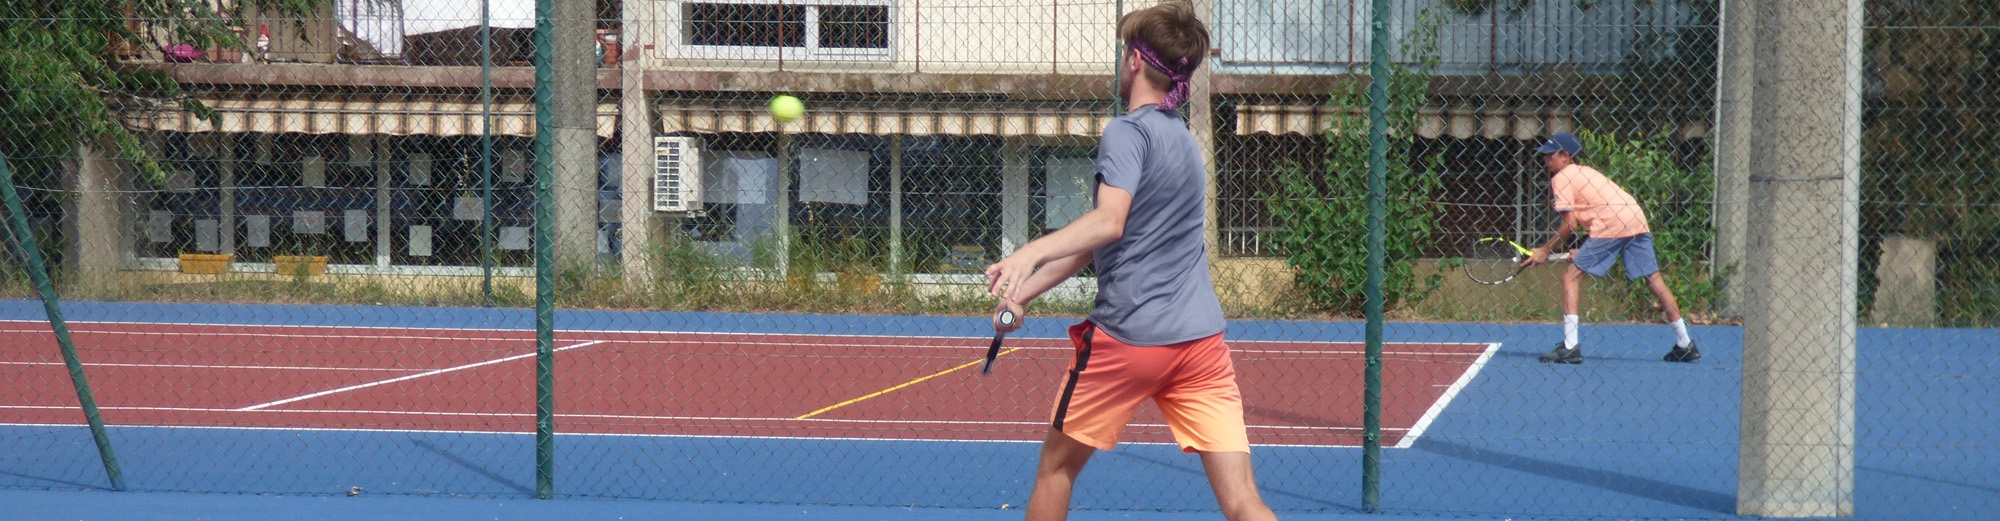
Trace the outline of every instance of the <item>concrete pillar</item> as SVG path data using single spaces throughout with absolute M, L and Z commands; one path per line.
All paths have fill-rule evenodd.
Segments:
M 385 271 L 390 267 L 394 244 L 392 239 L 395 228 L 391 213 L 393 200 L 391 191 L 393 148 L 387 135 L 355 136 L 354 139 L 364 139 L 372 137 L 372 165 L 375 175 L 375 196 L 376 208 L 374 222 L 377 268 Z
M 78 146 L 76 165 L 70 172 L 69 188 L 77 195 L 65 202 L 64 232 L 70 237 L 64 257 L 67 268 L 76 274 L 76 280 L 88 290 L 89 286 L 112 280 L 125 257 L 134 255 L 131 242 L 132 236 L 123 224 L 129 222 L 124 217 L 127 211 L 121 188 L 119 165 L 113 160 L 87 146 Z
M 1715 248 L 1712 269 L 1714 274 L 1728 274 L 1733 267 L 1737 276 L 1741 274 L 1747 230 L 1752 121 L 1752 101 L 1755 84 L 1752 73 L 1755 62 L 1757 0 L 1725 0 L 1722 4 L 1720 53 L 1718 63 L 1717 112 L 1714 136 L 1714 174 L 1715 178 L 1714 221 L 1716 228 Z M 1741 315 L 1744 285 L 1724 279 L 1721 312 L 1727 316 Z
M 220 215 L 219 234 L 221 253 L 227 255 L 235 255 L 236 242 L 235 204 L 236 188 L 235 178 L 236 154 L 236 135 L 228 133 L 218 133 L 217 140 L 219 147 L 217 158 L 219 163 L 220 207 Z
M 1875 273 L 1878 282 L 1875 298 L 1870 315 L 1870 322 L 1879 322 L 1885 325 L 1912 327 L 1930 327 L 1936 325 L 1938 316 L 1936 275 L 1937 265 L 1937 244 L 1934 240 L 1898 235 L 1882 238 L 1880 257 Z
M 904 273 L 903 268 L 904 251 L 903 246 L 903 155 L 902 134 L 890 135 L 889 143 L 890 151 L 890 174 L 889 270 L 892 280 L 899 280 Z
M 1030 188 L 1031 150 L 1027 142 L 1020 138 L 1004 138 L 1001 153 L 1002 170 L 1001 181 L 1001 256 L 1009 255 L 1030 241 Z
M 1185 112 L 1192 132 L 1200 149 L 1201 157 L 1207 175 L 1205 185 L 1204 241 L 1211 260 L 1219 258 L 1220 228 L 1218 205 L 1219 187 L 1219 170 L 1216 158 L 1216 142 L 1213 109 L 1211 74 L 1213 66 L 1212 59 L 1205 59 L 1200 67 L 1192 74 L 1190 82 L 1190 96 Z M 1197 18 L 1210 29 L 1212 40 L 1216 34 L 1213 0 L 1195 0 L 1193 4 Z
M 596 130 L 597 61 L 595 56 L 594 3 L 590 0 L 556 0 L 552 34 L 553 79 L 552 122 L 552 162 L 555 224 L 553 234 L 557 266 L 573 268 L 594 262 L 597 215 Z
M 777 271 L 781 274 L 789 275 L 789 249 L 792 238 L 792 231 L 790 226 L 792 173 L 794 168 L 791 134 L 781 127 L 777 133 L 774 154 L 778 165 L 776 176 L 775 191 L 771 194 L 773 198 L 775 216 L 773 220 L 772 231 L 775 236 L 775 259 Z
M 621 52 L 620 77 L 621 195 L 622 205 L 620 209 L 621 269 L 624 286 L 631 291 L 641 291 L 652 286 L 651 254 L 653 250 L 652 173 L 654 127 L 650 118 L 650 100 L 645 91 L 642 52 L 653 39 L 649 31 L 641 30 L 643 22 L 640 9 L 622 9 L 625 31 L 619 42 L 625 47 Z
M 1745 261 L 1744 352 L 1739 467 L 1738 514 L 1767 517 L 1824 517 L 1853 515 L 1856 287 L 1860 134 L 1861 0 L 1761 0 L 1757 3 L 1752 136 L 1749 223 Z

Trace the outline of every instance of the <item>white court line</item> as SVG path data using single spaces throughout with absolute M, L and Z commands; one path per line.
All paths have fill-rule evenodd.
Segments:
M 671 352 L 676 356 L 741 356 L 746 355 L 769 356 L 851 356 L 833 353 L 838 348 L 875 350 L 897 349 L 984 350 L 987 346 L 982 344 L 989 339 L 978 339 L 982 345 L 976 345 L 972 343 L 942 345 L 850 344 L 773 343 L 761 342 L 727 343 L 715 342 L 720 345 L 763 347 L 810 347 L 816 351 L 801 353 L 769 354 L 748 350 L 688 350 Z M 1235 349 L 1231 348 L 1230 354 L 1288 355 L 1364 355 L 1366 351 L 1342 349 L 1316 350 L 1287 350 Z M 1440 356 L 1477 356 L 1481 351 L 1455 351 L 1399 350 L 1393 344 L 1385 348 L 1385 355 Z M 1074 351 L 1072 346 L 1043 346 L 1025 345 L 1009 349 L 1033 351 Z M 644 341 L 606 340 L 607 343 L 618 344 L 656 345 L 675 343 L 667 341 Z
M 223 323 L 102 321 L 68 320 L 68 324 L 136 325 L 147 326 L 206 326 L 246 328 L 351 329 L 410 331 L 534 332 L 533 329 L 480 328 L 445 328 L 421 326 L 360 326 L 281 324 L 241 324 Z M 684 331 L 608 330 L 580 329 L 556 329 L 560 333 L 630 335 L 698 335 L 767 337 L 774 336 L 804 336 L 846 338 L 952 339 L 991 340 L 988 336 L 955 336 L 933 335 L 802 333 Z M 1240 340 L 1224 340 L 1230 344 L 1362 344 L 1360 340 Z M 1389 344 L 1436 346 L 1484 346 L 1490 344 L 1483 342 L 1414 342 Z M 244 333 L 206 333 L 117 331 L 88 331 L 93 333 L 234 335 Z M 0 319 L 0 323 L 42 324 L 47 322 L 38 320 Z M 600 341 L 629 342 L 665 341 L 672 339 L 600 339 Z M 1067 340 L 1067 337 L 1021 337 L 1017 340 Z M 450 337 L 409 337 L 409 338 L 454 340 Z M 823 346 L 828 344 L 802 343 L 798 345 Z M 40 328 L 18 332 L 45 332 Z M 342 338 L 366 338 L 357 335 Z M 885 344 L 881 347 L 901 347 Z
M 807 342 L 775 342 L 759 341 L 751 343 L 742 343 L 710 340 L 680 343 L 731 345 L 752 345 L 760 347 L 809 347 L 824 350 L 836 348 L 865 348 L 869 349 L 892 348 L 936 349 L 960 350 L 971 349 L 985 350 L 987 338 L 957 337 L 931 337 L 940 339 L 967 340 L 965 344 L 861 344 L 851 343 L 831 344 Z M 1483 351 L 1433 351 L 1397 350 L 1392 347 L 1400 345 L 1423 347 L 1446 346 L 1486 346 L 1486 343 L 1391 343 L 1385 345 L 1385 354 L 1402 355 L 1450 355 L 1477 356 Z M 1295 350 L 1237 349 L 1231 348 L 1230 353 L 1269 354 L 1325 354 L 1366 355 L 1365 350 Z M 1230 345 L 1253 344 L 1360 344 L 1362 342 L 1331 341 L 1321 342 L 1299 341 L 1225 341 Z M 608 344 L 649 344 L 674 343 L 672 339 L 603 339 Z M 1012 349 L 1035 351 L 1074 351 L 1073 347 L 1064 345 L 1052 346 L 1030 346 L 1017 347 Z M 735 352 L 677 352 L 673 355 L 695 355 L 736 356 L 740 354 Z M 1056 341 L 1060 339 L 1041 339 L 1031 338 L 1026 340 Z M 707 335 L 711 333 L 688 333 L 692 335 Z
M 655 417 L 651 415 L 589 415 L 585 413 L 556 413 L 557 419 L 641 419 L 645 421 L 755 421 L 759 423 L 857 423 L 861 425 L 1029 425 L 1034 428 L 1049 424 L 1044 421 L 955 421 L 951 419 L 791 419 L 787 417 Z M 441 413 L 437 411 L 369 411 L 365 409 L 259 409 L 255 411 L 240 409 L 209 409 L 205 407 L 97 407 L 103 411 L 171 411 L 175 413 L 289 413 L 293 415 L 405 415 L 409 417 L 535 417 L 529 413 Z M 1360 431 L 1360 427 L 1345 427 L 1339 424 L 1328 427 L 1311 427 L 1307 425 L 1243 425 L 1248 429 L 1261 429 L 1265 431 Z M 0 409 L 37 409 L 42 412 L 51 409 L 77 409 L 72 405 L 0 405 Z M 1131 427 L 1145 427 L 1149 429 L 1166 429 L 1166 423 L 1132 423 Z M 1382 427 L 1382 431 L 1409 431 L 1400 427 Z M 416 431 L 416 433 L 432 433 L 432 431 Z
M 220 336 L 262 338 L 324 339 L 331 338 L 383 340 L 480 341 L 531 341 L 536 340 L 531 336 L 507 337 L 460 337 L 438 336 L 386 335 L 340 335 L 336 336 L 305 334 L 222 332 L 164 331 L 128 331 L 80 329 L 72 330 L 72 334 L 93 334 L 143 336 L 154 337 L 177 336 L 212 337 Z M 48 333 L 48 330 L 36 329 L 22 330 L 0 329 L 0 333 Z M 321 327 L 319 326 L 296 326 L 300 328 Z M 533 331 L 521 331 L 526 334 Z
M 936 348 L 949 349 L 972 348 L 983 349 L 983 337 L 899 337 L 888 335 L 834 335 L 779 333 L 743 333 L 619 331 L 580 331 L 562 330 L 563 332 L 584 333 L 656 334 L 682 336 L 821 336 L 841 338 L 856 338 L 863 337 L 965 340 L 963 345 L 922 344 L 785 342 L 758 341 L 752 344 L 758 346 L 831 348 Z M 106 331 L 78 330 L 73 333 L 157 336 L 189 336 L 210 337 L 221 336 L 267 338 L 330 338 L 326 335 L 221 332 L 150 331 Z M 334 338 L 346 338 L 380 340 L 506 341 L 533 341 L 531 337 L 462 337 L 387 335 L 342 335 Z M 599 341 L 618 344 L 689 343 L 698 344 L 741 345 L 745 343 L 720 340 L 705 340 L 690 342 L 675 338 L 640 339 L 632 338 L 606 338 Z M 1278 350 L 1232 349 L 1232 353 L 1288 353 L 1311 354 L 1319 353 L 1360 354 L 1364 351 L 1333 350 Z M 1360 344 L 1360 342 L 1334 341 L 1282 341 L 1228 340 L 1233 345 L 1276 344 Z M 1485 344 L 1420 342 L 1416 343 L 1391 343 L 1386 345 L 1447 346 L 1459 345 L 1478 346 Z M 1390 351 L 1399 354 L 1458 354 L 1473 355 L 1477 352 L 1429 351 Z M 1050 350 L 1072 350 L 1066 346 L 1024 346 L 1023 349 Z M 10 330 L 0 329 L 0 333 L 46 333 L 42 330 Z M 1057 338 L 1025 338 L 1021 340 L 1064 341 Z M 296 326 L 303 328 L 326 326 Z
M 615 335 L 665 335 L 669 338 L 607 338 L 557 349 L 564 350 L 602 343 L 628 343 L 639 344 L 673 342 L 679 337 L 693 336 L 752 337 L 811 336 L 841 338 L 885 338 L 967 340 L 978 341 L 984 337 L 919 335 L 726 332 L 696 331 L 682 332 L 598 330 L 575 330 L 563 329 L 564 333 Z M 1499 344 L 1472 342 L 1420 342 L 1400 344 L 1419 346 L 1486 346 L 1472 365 L 1440 398 L 1398 444 L 1397 448 L 1407 448 L 1492 356 Z M 214 326 L 256 328 L 309 328 L 363 330 L 413 330 L 504 332 L 526 332 L 532 330 L 492 328 L 413 328 L 409 327 L 269 324 L 181 323 L 106 321 L 70 321 L 74 324 L 136 325 L 145 326 Z M 273 406 L 336 393 L 528 357 L 531 353 L 328 391 L 239 409 L 214 409 L 221 411 L 256 411 Z M 219 335 L 293 338 L 325 338 L 325 335 L 213 332 L 86 331 L 77 332 L 104 334 L 215 336 Z M 913 348 L 976 349 L 977 345 L 831 344 L 804 342 L 761 342 L 756 345 L 867 348 Z M 1278 350 L 1232 349 L 1232 353 L 1257 354 L 1340 355 L 1363 355 L 1364 351 L 1338 350 Z M 344 335 L 343 338 L 442 340 L 525 340 L 512 337 L 486 338 L 389 335 Z M 1352 341 L 1275 340 L 1229 340 L 1231 345 L 1282 344 L 1356 344 Z M 1405 355 L 1471 355 L 1475 353 L 1448 351 L 1390 351 L 1384 354 Z M 1069 347 L 1022 347 L 1033 350 L 1068 351 Z M 0 323 L 42 323 L 34 320 L 0 320 Z M 1064 340 L 1059 337 L 1031 337 L 1022 340 Z M 40 333 L 39 329 L 26 330 L 5 330 L 1 332 Z M 1310 447 L 1341 447 L 1337 445 L 1300 445 Z M 718 340 L 705 340 L 697 343 L 726 343 Z M 744 418 L 725 419 L 757 421 Z
M 108 363 L 91 362 L 85 365 L 92 367 L 124 367 L 180 369 L 241 369 L 264 370 L 302 370 L 325 371 L 352 371 L 356 372 L 369 371 L 404 372 L 423 371 L 419 368 L 390 368 L 290 366 L 228 365 L 180 364 Z M 64 362 L 46 362 L 0 361 L 0 365 L 57 366 L 65 366 Z
M 930 442 L 935 443 L 974 443 L 1041 444 L 1042 440 L 943 439 L 925 438 L 847 437 L 765 436 L 665 434 L 575 433 L 557 432 L 556 436 L 596 437 L 736 439 L 761 440 Z M 110 425 L 115 428 L 266 431 L 397 433 L 418 434 L 529 435 L 536 433 L 526 431 L 427 430 L 360 428 L 244 427 L 146 425 Z M 1252 444 L 1253 447 L 1292 448 L 1361 448 L 1357 445 L 1303 444 Z M 35 427 L 82 427 L 82 424 L 0 423 L 0 426 Z M 1122 442 L 1118 445 L 1179 446 L 1175 442 Z
M 195 322 L 154 322 L 120 321 L 65 320 L 67 324 L 130 325 L 149 326 L 201 326 L 251 328 L 295 328 L 355 329 L 378 330 L 429 330 L 495 332 L 523 332 L 532 333 L 536 329 L 508 328 L 459 328 L 375 326 L 316 325 L 296 324 L 251 324 Z M 44 320 L 0 319 L 0 323 L 46 324 Z M 113 333 L 149 333 L 134 331 L 106 331 Z M 43 331 L 37 328 L 31 331 Z
M 934 336 L 847 335 L 799 333 L 741 333 L 559 330 L 568 333 L 658 334 L 678 336 L 729 336 L 752 337 L 785 336 L 819 336 L 841 338 L 908 338 L 967 341 L 963 345 L 859 343 L 775 342 L 768 341 L 732 342 L 727 340 L 707 339 L 690 342 L 677 338 L 655 338 L 651 339 L 619 338 L 601 339 L 597 341 L 612 344 L 651 344 L 676 343 L 771 347 L 807 347 L 823 352 L 835 349 L 983 349 L 986 338 Z M 220 332 L 134 331 L 101 331 L 79 330 L 74 333 L 158 336 L 178 336 L 325 339 L 325 335 Z M 382 340 L 476 341 L 533 341 L 530 337 L 450 337 L 394 335 L 342 335 L 335 338 Z M 1390 343 L 1385 346 L 1385 354 L 1428 356 L 1475 356 L 1478 352 L 1396 350 L 1395 346 L 1484 346 L 1480 343 L 1422 342 L 1418 343 Z M 1291 350 L 1231 349 L 1231 353 L 1252 354 L 1365 355 L 1365 351 L 1347 350 Z M 1230 345 L 1285 344 L 1360 344 L 1347 341 L 1285 341 L 1229 340 Z M 1069 346 L 1031 346 L 1016 349 L 1034 351 L 1073 351 Z M 0 330 L 0 333 L 35 333 L 46 332 L 40 330 Z M 732 356 L 738 353 L 719 352 L 715 353 L 673 353 L 682 354 Z M 304 328 L 360 326 L 265 326 L 260 327 L 295 327 Z M 1023 340 L 1064 341 L 1057 338 L 1024 338 Z M 108 324 L 128 324 L 143 325 L 148 323 L 105 322 Z
M 531 352 L 490 360 L 393 378 L 369 383 L 361 384 L 284 399 L 237 409 L 235 411 L 253 411 L 275 406 L 343 392 L 355 390 L 441 374 L 532 357 L 538 354 Z M 599 344 L 604 341 L 591 341 L 559 348 L 553 351 L 558 352 Z
M 1488 348 L 1461 375 L 1432 405 L 1425 413 L 1399 441 L 1394 448 L 1410 448 L 1436 418 L 1476 375 L 1497 351 L 1501 344 L 1496 342 L 1488 344 Z
M 820 336 L 840 338 L 910 338 L 944 340 L 965 340 L 964 344 L 950 344 L 773 342 L 769 341 L 733 342 L 727 340 L 707 339 L 690 342 L 680 338 L 624 339 L 602 339 L 598 341 L 613 344 L 658 344 L 667 343 L 702 344 L 768 347 L 807 347 L 823 352 L 836 349 L 984 349 L 985 338 L 934 336 L 895 337 L 890 335 L 853 335 L 774 333 L 740 333 L 560 330 L 566 333 L 657 334 L 680 336 L 728 336 L 753 337 L 784 336 Z M 330 338 L 324 335 L 220 332 L 151 331 L 104 331 L 78 330 L 73 333 L 151 336 L 174 336 L 321 339 Z M 525 337 L 457 337 L 390 335 L 341 335 L 333 338 L 378 340 L 473 341 L 533 341 Z M 1430 356 L 1475 355 L 1477 352 L 1396 350 L 1396 345 L 1432 346 L 1484 345 L 1472 343 L 1417 342 L 1385 345 L 1385 354 Z M 1341 350 L 1283 350 L 1231 349 L 1232 353 L 1255 354 L 1319 354 L 1364 355 L 1365 351 Z M 1346 341 L 1277 341 L 1229 340 L 1231 345 L 1282 344 L 1359 344 Z M 1019 346 L 1020 350 L 1043 351 L 1072 351 L 1072 346 Z M 0 330 L 0 333 L 43 333 L 43 330 Z M 1020 340 L 1065 341 L 1057 338 L 1025 338 Z M 311 328 L 332 326 L 262 326 Z M 733 355 L 737 353 L 691 353 L 696 354 Z
M 237 409 L 215 408 L 161 407 L 138 406 L 99 406 L 100 410 L 154 411 L 185 412 L 235 412 Z M 53 409 L 73 410 L 79 407 L 75 405 L 0 405 L 0 409 L 46 410 Z

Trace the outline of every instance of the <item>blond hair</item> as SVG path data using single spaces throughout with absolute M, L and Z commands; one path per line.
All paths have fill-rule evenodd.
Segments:
M 1148 8 L 1126 14 L 1118 24 L 1118 36 L 1121 42 L 1138 41 L 1152 48 L 1165 63 L 1174 63 L 1185 57 L 1190 70 L 1195 69 L 1208 54 L 1211 40 L 1209 31 L 1196 15 L 1193 6 L 1184 0 L 1170 0 Z M 1171 79 L 1166 73 L 1150 67 L 1144 67 L 1144 73 L 1151 84 L 1166 88 L 1171 84 Z

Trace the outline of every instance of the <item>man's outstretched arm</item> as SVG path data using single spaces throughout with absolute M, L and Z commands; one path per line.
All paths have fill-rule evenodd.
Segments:
M 1004 300 L 1020 302 L 1032 297 L 1027 292 L 1029 279 L 1045 264 L 1055 260 L 1082 256 L 1086 263 L 1089 259 L 1089 253 L 1122 237 L 1132 198 L 1129 192 L 1100 182 L 1097 191 L 1097 206 L 1073 222 L 1055 232 L 1031 242 L 1000 261 L 988 267 L 985 273 L 989 280 L 989 293 Z M 1083 266 L 1079 264 L 1060 278 L 1066 278 Z
M 1074 275 L 1091 262 L 1094 253 L 1088 251 L 1050 261 L 1044 264 L 1022 284 L 1019 291 L 1014 293 L 1020 300 L 1002 299 L 1001 305 L 1014 312 L 1016 317 L 1025 317 L 1027 304 Z M 996 331 L 1010 332 L 1022 326 L 1026 320 L 1017 320 L 1011 328 L 995 322 Z

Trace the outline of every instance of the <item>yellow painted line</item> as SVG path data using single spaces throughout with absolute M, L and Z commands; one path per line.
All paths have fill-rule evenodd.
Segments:
M 906 382 L 886 389 L 848 400 L 801 415 L 793 419 L 806 419 L 849 405 L 889 393 L 941 376 L 978 365 L 984 362 L 983 358 L 942 371 Z M 1003 356 L 1018 351 L 1022 348 L 1009 348 L 997 356 Z

